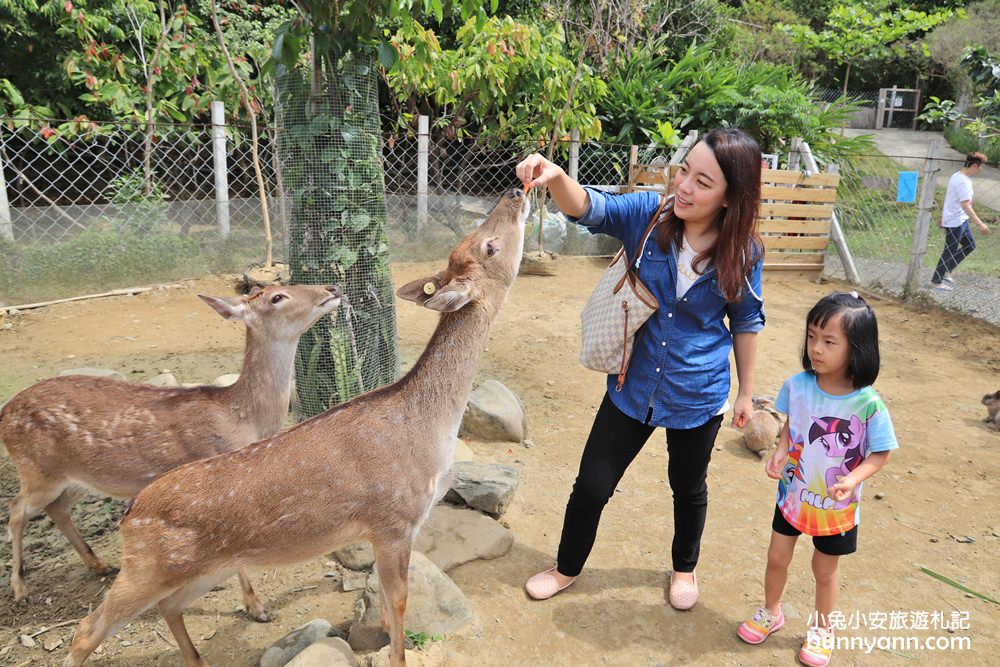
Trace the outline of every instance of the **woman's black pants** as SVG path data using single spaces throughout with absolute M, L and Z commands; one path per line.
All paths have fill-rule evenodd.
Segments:
M 606 394 L 597 414 L 583 453 L 578 474 L 568 501 L 557 559 L 558 571 L 567 576 L 578 576 L 593 547 L 601 514 L 627 468 L 645 444 L 655 427 L 630 418 L 617 409 Z M 667 429 L 668 477 L 674 504 L 674 535 L 672 545 L 672 565 L 675 572 L 692 572 L 697 564 L 708 505 L 707 470 L 716 437 L 722 421 L 722 415 L 717 415 L 701 426 L 690 429 Z

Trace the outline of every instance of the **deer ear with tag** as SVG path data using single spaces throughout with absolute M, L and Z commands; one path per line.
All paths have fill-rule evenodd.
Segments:
M 423 278 L 412 281 L 404 285 L 397 290 L 397 294 L 400 298 L 412 301 L 438 312 L 453 312 L 461 308 L 471 301 L 473 297 L 472 291 L 467 284 L 457 280 L 453 280 L 442 285 L 440 273 L 432 277 Z
M 396 293 L 400 298 L 414 302 L 423 305 L 441 288 L 441 272 L 433 276 L 417 279 L 409 282 L 399 288 Z

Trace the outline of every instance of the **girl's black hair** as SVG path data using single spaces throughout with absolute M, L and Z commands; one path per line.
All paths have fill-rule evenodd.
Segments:
M 808 326 L 824 327 L 834 316 L 843 315 L 841 324 L 849 346 L 849 356 L 846 374 L 856 389 L 871 385 L 876 381 L 880 368 L 880 358 L 877 321 L 874 312 L 861 296 L 854 292 L 837 292 L 824 297 L 812 307 L 807 317 L 805 342 L 803 346 L 802 361 L 803 369 L 815 373 L 808 355 Z

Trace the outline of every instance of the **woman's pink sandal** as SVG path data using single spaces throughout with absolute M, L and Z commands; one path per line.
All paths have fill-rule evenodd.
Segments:
M 575 581 L 576 576 L 564 585 L 560 585 L 553 574 L 556 570 L 556 566 L 545 571 L 532 576 L 525 584 L 525 590 L 530 597 L 536 600 L 543 600 L 548 599 L 570 586 Z
M 692 573 L 695 581 L 691 582 L 681 579 L 675 579 L 671 571 L 669 592 L 668 599 L 671 606 L 675 609 L 683 611 L 689 610 L 697 604 L 699 597 L 696 574 Z

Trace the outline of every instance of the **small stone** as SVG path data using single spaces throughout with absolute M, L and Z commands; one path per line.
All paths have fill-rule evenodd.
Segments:
M 548 380 L 544 383 L 548 386 L 554 386 L 555 384 L 555 382 L 551 380 Z
M 880 500 L 884 498 L 885 494 L 882 492 L 877 492 L 874 497 L 876 500 Z
M 43 645 L 44 650 L 50 652 L 61 646 L 63 642 L 62 638 L 57 636 L 53 639 L 46 642 Z
M 30 636 L 25 634 L 19 637 L 19 641 L 22 646 L 26 648 L 33 648 L 37 646 L 37 644 L 34 639 Z
M 347 592 L 364 589 L 367 583 L 368 573 L 363 571 L 360 572 L 348 570 L 345 573 L 342 583 L 343 591 Z
M 939 539 L 935 537 L 931 537 L 929 540 L 929 542 L 933 543 L 937 543 L 940 541 Z
M 133 642 L 129 640 L 123 640 L 120 644 L 124 647 L 129 647 L 133 645 Z
M 955 538 L 956 541 L 960 543 L 973 543 L 975 542 L 975 538 L 971 536 L 962 536 L 964 537 L 959 537 Z

